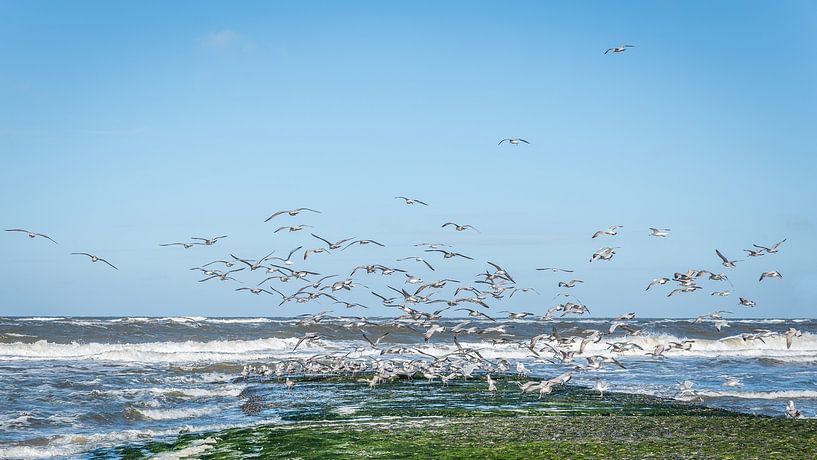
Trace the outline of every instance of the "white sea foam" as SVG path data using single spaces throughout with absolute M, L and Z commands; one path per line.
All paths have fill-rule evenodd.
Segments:
M 181 428 L 186 432 L 197 432 L 218 431 L 240 426 L 246 426 L 246 424 L 209 424 L 211 425 L 192 426 L 188 425 L 169 430 L 118 430 L 113 432 L 84 435 L 80 434 L 58 435 L 48 438 L 48 444 L 35 446 L 27 445 L 4 446 L 0 447 L 0 458 L 30 459 L 41 458 L 63 458 L 75 455 L 96 447 L 119 445 L 147 439 L 178 435 Z M 280 419 L 275 418 L 266 420 L 260 424 L 278 423 Z
M 205 416 L 217 413 L 222 409 L 209 407 L 207 408 L 190 408 L 168 409 L 159 409 L 131 408 L 136 412 L 146 418 L 154 420 L 170 420 L 192 418 Z
M 179 387 L 160 387 L 138 388 L 124 388 L 108 390 L 95 390 L 91 392 L 93 395 L 108 396 L 121 396 L 130 397 L 148 394 L 162 396 L 171 396 L 181 398 L 203 398 L 234 397 L 239 395 L 244 389 L 246 385 L 237 385 L 230 384 L 211 388 Z
M 245 324 L 266 323 L 270 323 L 279 322 L 268 318 L 209 318 L 205 321 L 209 323 L 224 324 Z
M 207 439 L 193 441 L 190 446 L 184 448 L 177 451 L 162 452 L 152 457 L 155 460 L 172 460 L 188 458 L 195 458 L 195 456 L 202 454 L 213 448 L 217 441 L 211 437 L 205 438 Z
M 33 343 L 0 343 L 0 361 L 17 360 L 90 360 L 132 362 L 170 362 L 174 363 L 215 362 L 240 362 L 310 356 L 317 352 L 336 351 L 348 351 L 361 346 L 365 351 L 357 352 L 355 356 L 373 356 L 379 354 L 379 350 L 374 350 L 361 340 L 304 342 L 293 352 L 298 337 L 243 340 L 129 343 L 120 344 L 98 343 L 79 343 L 61 344 L 40 340 Z M 707 357 L 723 356 L 752 359 L 766 358 L 789 362 L 802 362 L 817 361 L 817 336 L 805 332 L 802 337 L 795 338 L 790 349 L 786 348 L 785 337 L 779 334 L 759 340 L 744 341 L 738 335 L 717 340 L 695 339 L 690 351 L 684 351 L 675 349 L 665 353 L 666 358 L 702 356 Z M 671 342 L 681 342 L 687 338 L 664 334 L 655 334 L 627 337 L 619 336 L 607 338 L 598 343 L 586 344 L 585 354 L 609 354 L 607 342 L 627 340 L 642 347 L 644 351 L 636 349 L 623 353 L 624 356 L 642 355 L 653 350 L 656 345 L 665 345 Z M 476 348 L 487 358 L 525 359 L 530 357 L 530 351 L 516 343 L 496 345 L 486 341 L 468 341 L 473 336 L 460 336 L 461 345 Z M 435 343 L 418 346 L 425 352 L 437 355 L 454 351 L 454 346 L 449 343 Z M 578 349 L 578 343 L 573 343 L 574 349 Z
M 817 390 L 791 390 L 769 391 L 719 391 L 701 390 L 696 393 L 706 397 L 728 397 L 748 399 L 796 399 L 800 398 L 807 399 L 817 399 Z
M 83 344 L 75 342 L 68 344 L 53 343 L 43 340 L 32 343 L 0 343 L 0 360 L 92 360 L 134 362 L 224 362 L 274 358 L 278 356 L 298 356 L 325 349 L 316 343 L 304 343 L 298 349 L 298 353 L 291 353 L 298 340 L 297 338 L 268 338 L 266 339 L 199 342 L 195 341 L 177 342 L 160 342 L 112 344 L 106 343 L 91 343 Z

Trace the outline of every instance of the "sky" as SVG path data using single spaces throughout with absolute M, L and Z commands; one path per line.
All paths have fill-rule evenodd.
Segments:
M 328 304 L 278 304 L 278 298 L 233 290 L 260 281 L 258 273 L 240 273 L 243 283 L 202 282 L 191 268 L 230 255 L 256 259 L 274 250 L 282 258 L 295 246 L 318 247 L 309 231 L 333 240 L 349 237 L 376 239 L 387 247 L 360 246 L 298 261 L 296 267 L 346 277 L 355 265 L 374 263 L 403 268 L 430 281 L 447 276 L 468 283 L 492 261 L 506 267 L 521 287 L 534 287 L 542 294 L 519 293 L 491 308 L 541 313 L 558 302 L 556 282 L 573 278 L 586 281 L 570 291 L 601 318 L 635 310 L 642 317 L 690 317 L 722 308 L 744 317 L 815 317 L 817 313 L 817 185 L 817 5 L 808 1 L 560 2 L 164 2 L 147 8 L 142 2 L 3 2 L 0 14 L 0 226 L 45 232 L 60 244 L 4 232 L 0 236 L 0 315 L 289 316 L 330 309 L 337 314 L 360 314 Z M 731 287 L 703 280 L 701 292 L 666 297 L 670 286 L 643 291 L 649 280 L 692 268 L 726 272 L 734 285 L 731 297 L 712 297 L 709 292 Z M 370 306 L 362 315 L 395 315 L 368 292 L 406 285 L 398 273 L 389 279 L 356 274 L 359 287 L 338 297 Z M 476 260 L 444 259 L 412 245 L 424 241 L 445 243 Z M 158 244 L 228 234 L 216 245 L 185 249 Z M 778 254 L 746 259 L 743 249 L 787 239 Z M 303 206 L 323 212 L 264 221 L 272 212 Z M 620 246 L 612 262 L 589 262 L 590 255 L 601 246 Z M 69 253 L 90 252 L 112 261 L 118 271 Z M 731 270 L 720 267 L 715 248 L 743 262 Z M 622 224 L 620 235 L 591 239 L 593 231 Z M 437 271 L 395 258 L 426 255 Z M 475 225 L 480 233 L 439 228 L 450 221 Z M 535 271 L 548 265 L 575 269 L 572 276 Z M 669 238 L 649 237 L 648 226 L 672 228 Z M 306 231 L 273 233 L 280 225 L 314 225 Z M 424 200 L 429 207 L 402 205 L 397 194 Z M 496 145 L 501 138 L 529 139 L 530 145 Z M 766 270 L 780 270 L 783 279 L 756 280 Z M 757 301 L 755 309 L 737 306 L 738 295 Z M 634 44 L 627 52 L 603 54 L 607 47 Z M 301 284 L 272 284 L 290 294 Z

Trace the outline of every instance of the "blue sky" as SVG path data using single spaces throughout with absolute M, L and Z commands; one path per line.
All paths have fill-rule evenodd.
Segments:
M 491 260 L 508 268 L 521 286 L 537 287 L 542 296 L 519 295 L 495 308 L 544 312 L 563 277 L 534 271 L 539 266 L 570 266 L 585 283 L 573 290 L 597 317 L 635 310 L 642 316 L 693 316 L 723 307 L 744 316 L 814 316 L 817 287 L 815 188 L 817 137 L 817 7 L 812 2 L 515 2 L 511 3 L 373 2 L 279 4 L 175 2 L 149 8 L 137 2 L 2 2 L 0 12 L 0 226 L 28 228 L 51 235 L 60 245 L 7 233 L 0 234 L 0 315 L 291 315 L 324 309 L 326 305 L 278 305 L 273 299 L 234 292 L 235 285 L 199 282 L 187 268 L 234 253 L 248 259 L 313 243 L 307 233 L 272 234 L 279 224 L 306 223 L 326 238 L 369 237 L 388 244 L 384 250 L 367 247 L 311 258 L 303 267 L 327 274 L 345 274 L 361 262 L 400 266 L 431 280 L 444 275 L 468 281 Z M 643 292 L 650 279 L 690 268 L 719 269 L 715 247 L 738 259 L 752 243 L 769 244 L 788 237 L 781 253 L 745 261 L 729 271 L 735 294 L 722 300 L 703 292 L 666 298 L 668 290 Z M 411 244 L 422 241 L 446 242 L 478 261 L 437 260 L 438 274 L 393 259 L 420 254 Z M 158 243 L 215 235 L 230 235 L 213 247 L 161 248 Z M 310 206 L 324 213 L 262 223 L 274 210 Z M 606 244 L 622 246 L 612 263 L 588 263 L 589 254 Z M 371 305 L 370 314 L 389 314 L 364 288 L 343 297 Z M 451 233 L 438 228 L 448 220 L 476 225 L 481 234 Z M 95 252 L 120 267 L 117 272 L 68 253 Z M 625 225 L 620 235 L 601 241 L 589 239 L 593 231 L 614 224 Z M 428 208 L 400 206 L 394 195 L 414 196 L 431 204 Z M 532 145 L 497 147 L 499 138 L 525 137 Z M 651 225 L 673 229 L 669 239 L 647 238 Z M 737 294 L 757 300 L 756 310 L 738 310 Z M 637 46 L 624 53 L 603 55 L 604 49 L 627 42 Z M 756 282 L 764 270 L 780 270 L 785 278 Z M 383 292 L 383 279 L 359 277 L 360 282 Z

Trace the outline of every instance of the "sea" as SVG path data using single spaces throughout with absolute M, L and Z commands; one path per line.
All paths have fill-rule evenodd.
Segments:
M 448 329 L 423 342 L 424 328 L 393 327 L 393 319 L 369 319 L 373 324 L 360 325 L 360 319 L 324 317 L 307 325 L 294 318 L 123 317 L 0 317 L 0 458 L 87 458 L 93 450 L 175 437 L 182 433 L 208 431 L 259 424 L 282 423 L 273 407 L 257 417 L 242 410 L 240 397 L 255 386 L 264 385 L 266 393 L 294 394 L 272 375 L 273 385 L 242 373 L 247 365 L 255 366 L 327 354 L 342 355 L 363 361 L 425 359 L 457 351 L 450 329 L 465 319 L 446 319 L 435 321 Z M 584 353 L 565 363 L 537 360 L 523 344 L 538 334 L 586 335 L 594 330 L 609 333 L 611 319 L 499 319 L 495 322 L 468 318 L 478 329 L 501 326 L 504 331 L 457 334 L 460 346 L 476 349 L 488 361 L 508 360 L 510 374 L 516 374 L 516 363 L 522 362 L 531 374 L 529 378 L 549 378 L 587 363 L 585 355 L 615 356 L 624 367 L 605 363 L 599 370 L 576 371 L 570 384 L 591 387 L 600 379 L 609 383 L 609 391 L 645 394 L 696 401 L 701 404 L 746 413 L 783 417 L 788 400 L 794 401 L 805 418 L 817 414 L 817 319 L 732 319 L 718 332 L 712 320 L 664 319 L 640 319 L 626 322 L 639 335 L 629 335 L 621 328 L 586 347 Z M 693 340 L 690 349 L 672 349 L 659 356 L 650 355 L 656 345 Z M 621 353 L 611 353 L 608 343 L 626 341 L 640 346 Z M 787 349 L 784 333 L 793 327 L 803 332 Z M 409 350 L 400 355 L 381 355 L 380 349 L 397 346 Z M 363 332 L 372 340 L 389 331 L 375 350 L 362 336 Z M 317 333 L 319 339 L 297 343 L 307 332 Z M 361 382 L 361 401 L 365 404 L 366 391 L 378 391 Z M 741 334 L 754 334 L 762 339 L 744 340 Z M 321 396 L 331 405 L 332 391 Z

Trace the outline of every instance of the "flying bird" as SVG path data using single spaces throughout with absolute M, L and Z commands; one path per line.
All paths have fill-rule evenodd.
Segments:
M 759 248 L 765 250 L 765 251 L 770 254 L 779 252 L 779 248 L 785 241 L 786 243 L 786 238 L 784 238 L 784 239 L 776 243 L 770 247 L 766 247 L 755 244 L 753 244 L 754 247 Z
M 765 278 L 782 278 L 782 275 L 777 271 L 767 271 L 762 273 L 761 274 L 759 280 L 760 281 L 761 281 Z
M 604 54 L 608 54 L 611 50 L 613 53 L 618 53 L 626 51 L 629 48 L 636 47 L 633 45 L 620 45 L 622 46 L 608 48 L 605 52 Z
M 404 200 L 406 205 L 412 205 L 416 203 L 421 205 L 428 206 L 428 204 L 422 201 L 415 199 L 402 196 L 398 196 L 394 198 L 397 199 L 402 199 Z
M 307 227 L 311 228 L 312 226 L 301 224 L 297 225 L 291 226 L 282 226 L 275 230 L 274 233 L 277 233 L 283 230 L 288 230 L 289 232 L 293 232 L 300 231 Z
M 264 221 L 267 222 L 276 217 L 283 214 L 287 214 L 290 216 L 297 216 L 300 212 L 304 211 L 308 211 L 316 213 L 321 213 L 321 212 L 313 209 L 307 208 L 297 208 L 296 209 L 279 211 L 274 213 Z
M 460 232 L 465 230 L 467 229 L 471 229 L 478 232 L 480 231 L 471 225 L 465 224 L 467 225 L 461 225 L 451 222 L 447 222 L 440 227 L 444 228 L 448 226 L 454 226 L 455 230 Z
M 158 245 L 163 247 L 174 246 L 182 246 L 186 249 L 188 249 L 196 245 L 203 245 L 203 243 L 194 243 L 196 242 L 190 243 L 183 243 L 178 242 L 174 243 L 170 243 L 160 244 Z
M 500 145 L 504 142 L 507 142 L 512 145 L 519 145 L 521 141 L 521 143 L 530 144 L 527 140 L 519 138 L 505 138 L 507 139 L 503 139 L 497 144 Z
M 735 264 L 741 260 L 730 260 L 725 256 L 718 250 L 716 248 L 716 254 L 722 261 L 722 265 L 725 267 L 730 268 L 735 267 Z
M 11 232 L 18 232 L 25 233 L 28 237 L 32 239 L 36 237 L 39 237 L 47 239 L 51 241 L 56 244 L 57 244 L 57 242 L 48 236 L 44 234 L 31 231 L 23 229 L 8 229 L 4 231 Z
M 613 225 L 606 229 L 601 230 L 597 231 L 593 234 L 591 238 L 596 238 L 603 235 L 609 235 L 613 236 L 618 234 L 618 229 L 623 227 L 624 226 L 617 225 Z
M 71 255 L 83 255 L 88 256 L 91 260 L 92 262 L 96 262 L 101 261 L 113 268 L 117 270 L 118 270 L 118 268 L 106 260 L 95 255 L 90 254 L 88 253 L 80 252 L 78 253 L 71 253 Z
M 219 239 L 227 238 L 226 234 L 225 236 L 220 236 L 211 238 L 191 237 L 191 239 L 195 240 L 199 240 L 203 242 L 199 244 L 209 245 L 212 245 L 216 243 Z
M 648 228 L 651 232 L 649 236 L 662 237 L 666 237 L 669 235 L 670 229 L 666 228 L 661 229 L 657 228 Z

